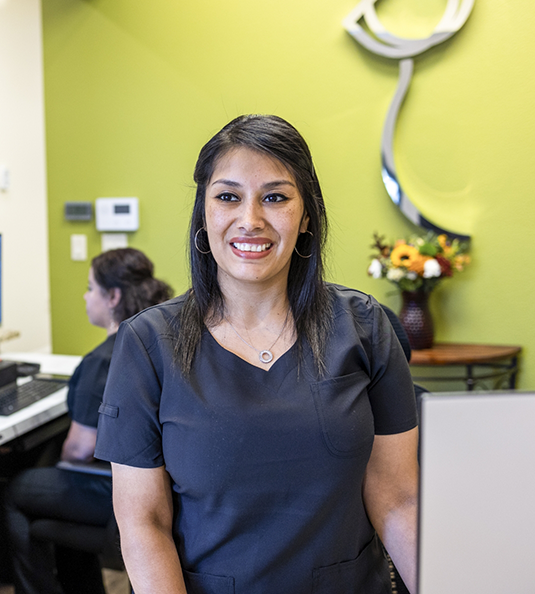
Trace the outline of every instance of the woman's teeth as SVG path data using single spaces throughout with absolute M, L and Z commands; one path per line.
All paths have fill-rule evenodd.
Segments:
M 233 243 L 232 245 L 237 249 L 241 251 L 250 252 L 261 252 L 265 251 L 271 247 L 272 243 L 261 244 L 263 245 L 244 243 Z

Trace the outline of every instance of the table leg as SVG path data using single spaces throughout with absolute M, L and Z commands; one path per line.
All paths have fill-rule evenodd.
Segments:
M 467 364 L 466 369 L 467 367 L 467 372 L 466 383 L 468 391 L 472 391 L 474 390 L 475 382 L 473 375 L 473 365 L 469 364 Z
M 511 389 L 515 389 L 516 387 L 516 380 L 518 368 L 517 367 L 517 358 L 515 355 L 511 360 L 511 366 L 510 364 L 511 372 L 509 378 L 509 388 Z

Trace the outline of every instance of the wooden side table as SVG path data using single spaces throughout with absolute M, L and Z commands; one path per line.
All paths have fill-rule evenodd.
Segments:
M 518 357 L 522 348 L 518 346 L 506 346 L 475 344 L 451 343 L 436 343 L 431 349 L 413 350 L 410 362 L 411 367 L 415 366 L 432 367 L 460 366 L 466 368 L 465 374 L 461 376 L 435 377 L 424 377 L 412 376 L 415 381 L 431 380 L 436 381 L 444 381 L 461 380 L 465 382 L 468 390 L 472 391 L 477 381 L 485 379 L 500 378 L 508 379 L 508 388 L 515 389 L 518 369 Z M 478 371 L 478 368 L 484 368 L 484 372 Z

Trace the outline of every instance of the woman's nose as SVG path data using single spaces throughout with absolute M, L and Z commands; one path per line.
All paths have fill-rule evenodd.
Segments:
M 250 231 L 264 227 L 264 221 L 263 217 L 262 206 L 256 201 L 243 201 L 238 224 L 239 227 L 245 230 Z

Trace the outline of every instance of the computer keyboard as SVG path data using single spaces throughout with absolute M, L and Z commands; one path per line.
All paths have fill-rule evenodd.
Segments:
M 53 379 L 44 379 L 36 378 L 19 386 L 5 386 L 0 389 L 0 415 L 5 416 L 9 415 L 41 399 L 54 393 L 67 384 L 67 380 Z

